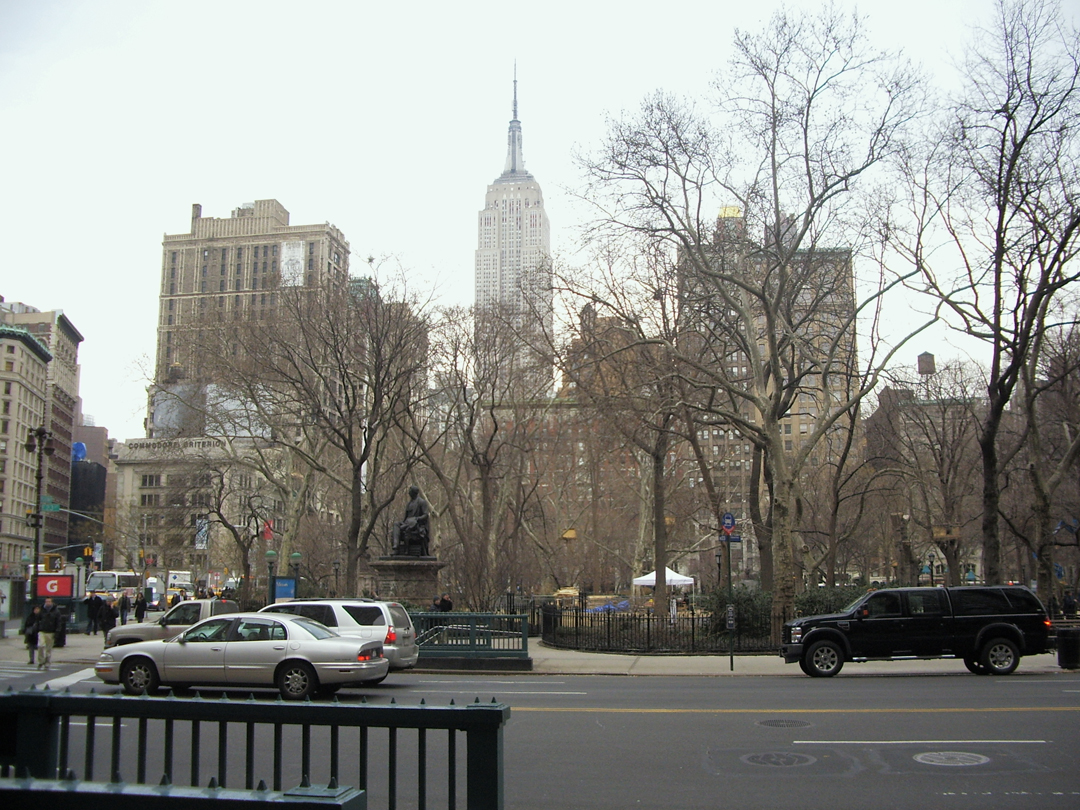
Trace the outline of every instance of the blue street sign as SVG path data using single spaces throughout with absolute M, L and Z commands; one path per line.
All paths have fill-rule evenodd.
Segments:
M 740 535 L 732 535 L 727 536 L 724 540 L 729 543 L 741 543 L 742 539 Z
M 722 528 L 729 533 L 735 528 L 736 523 L 734 515 L 732 513 L 728 512 L 723 514 L 722 519 Z

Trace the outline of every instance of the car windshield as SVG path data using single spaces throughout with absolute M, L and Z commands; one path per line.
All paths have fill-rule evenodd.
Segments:
M 339 637 L 337 633 L 319 623 L 309 619 L 297 618 L 291 623 L 300 627 L 316 639 L 322 639 Z

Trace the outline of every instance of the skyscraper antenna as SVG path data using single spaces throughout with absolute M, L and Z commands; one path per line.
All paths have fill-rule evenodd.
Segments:
M 513 96 L 513 120 L 518 120 L 517 84 L 516 67 L 516 58 L 514 64 Z

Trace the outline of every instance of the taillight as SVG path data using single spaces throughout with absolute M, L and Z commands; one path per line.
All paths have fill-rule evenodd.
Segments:
M 1045 618 L 1044 620 L 1044 624 L 1048 629 L 1052 629 L 1053 628 L 1053 624 L 1051 620 L 1049 618 Z
M 391 643 L 395 643 L 397 640 L 397 636 L 395 628 L 393 626 L 389 626 L 386 635 L 384 643 L 390 644 Z

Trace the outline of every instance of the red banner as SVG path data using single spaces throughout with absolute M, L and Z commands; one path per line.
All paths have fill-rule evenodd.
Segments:
M 71 597 L 73 594 L 73 583 L 74 577 L 71 575 L 51 575 L 39 574 L 37 578 L 37 596 L 42 597 Z

